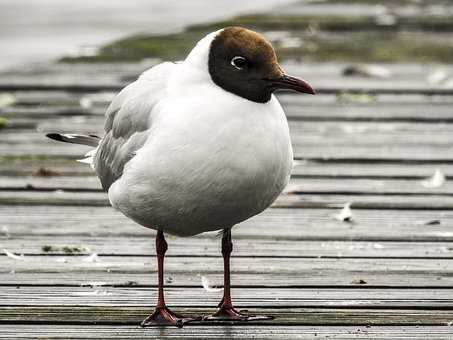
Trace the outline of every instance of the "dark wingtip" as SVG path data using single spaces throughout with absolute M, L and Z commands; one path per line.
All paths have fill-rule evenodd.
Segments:
M 45 137 L 47 137 L 54 140 L 60 141 L 64 141 L 62 136 L 60 135 L 62 134 L 54 133 L 49 133 L 45 135 L 47 136 Z

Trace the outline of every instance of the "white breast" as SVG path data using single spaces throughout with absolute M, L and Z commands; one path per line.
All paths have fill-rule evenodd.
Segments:
M 109 190 L 109 197 L 113 205 L 128 216 L 144 226 L 183 236 L 229 227 L 262 211 L 272 203 L 287 184 L 292 166 L 292 152 L 286 118 L 275 96 L 266 104 L 255 103 L 231 94 L 208 82 L 200 81 L 197 86 L 184 89 L 174 85 L 156 107 L 153 114 L 152 131 L 146 144 L 126 166 L 122 176 Z

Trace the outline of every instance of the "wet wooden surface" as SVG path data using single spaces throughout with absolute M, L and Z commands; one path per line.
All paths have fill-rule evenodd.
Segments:
M 313 82 L 320 94 L 313 96 L 279 95 L 288 115 L 297 160 L 289 186 L 270 209 L 234 228 L 233 296 L 239 308 L 276 316 L 273 321 L 250 324 L 189 325 L 182 329 L 141 329 L 136 326 L 152 308 L 156 298 L 156 259 L 154 253 L 154 232 L 137 225 L 109 207 L 107 198 L 89 167 L 76 162 L 89 148 L 55 143 L 43 136 L 48 131 L 102 133 L 103 113 L 115 90 L 148 65 L 141 64 L 101 65 L 43 66 L 3 74 L 0 83 L 0 104 L 6 97 L 11 104 L 0 107 L 0 117 L 7 119 L 0 135 L 0 338 L 172 338 L 212 339 L 251 338 L 286 339 L 336 338 L 340 339 L 431 338 L 453 338 L 453 109 L 453 91 L 427 83 L 426 78 L 433 69 L 416 65 L 391 65 L 392 76 L 386 79 L 341 76 L 342 64 L 287 66 L 294 72 Z M 169 248 L 165 275 L 168 305 L 186 314 L 208 314 L 214 310 L 222 291 L 206 291 L 201 284 L 202 275 L 219 288 L 222 282 L 222 261 L 220 255 L 220 240 L 214 232 L 190 238 L 168 237 Z M 438 169 L 446 177 L 442 186 L 433 187 L 423 182 Z M 341 222 L 334 217 L 348 201 L 352 209 L 352 222 Z

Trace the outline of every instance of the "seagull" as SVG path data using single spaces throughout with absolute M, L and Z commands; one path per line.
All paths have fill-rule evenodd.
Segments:
M 168 247 L 163 233 L 185 237 L 216 230 L 222 232 L 221 251 L 224 262 L 224 291 L 217 312 L 202 319 L 208 321 L 257 321 L 268 317 L 244 314 L 233 307 L 230 291 L 230 255 L 233 249 L 231 230 L 233 226 L 263 211 L 273 203 L 288 183 L 292 167 L 293 155 L 288 125 L 283 109 L 273 92 L 280 89 L 293 90 L 301 93 L 316 94 L 306 81 L 285 74 L 270 43 L 257 33 L 242 27 L 227 27 L 206 35 L 201 39 L 182 62 L 164 62 L 144 71 L 138 79 L 121 90 L 108 107 L 106 114 L 104 136 L 52 133 L 47 135 L 50 139 L 95 147 L 82 161 L 91 164 L 98 176 L 112 206 L 140 225 L 156 230 L 156 250 L 158 269 L 158 297 L 155 311 L 142 322 L 140 326 L 169 325 L 181 327 L 186 323 L 201 318 L 188 318 L 175 313 L 167 307 L 164 297 L 164 257 Z

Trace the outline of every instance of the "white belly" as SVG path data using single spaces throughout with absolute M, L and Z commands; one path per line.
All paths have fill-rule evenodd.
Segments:
M 292 153 L 287 124 L 283 111 L 275 98 L 265 104 L 258 104 L 242 99 L 234 99 L 228 94 L 209 108 L 190 99 L 170 98 L 159 107 L 161 111 L 153 122 L 151 136 L 146 144 L 126 166 L 122 176 L 109 190 L 109 197 L 112 205 L 143 226 L 182 236 L 188 236 L 204 232 L 230 227 L 264 210 L 276 199 L 288 182 L 292 163 Z

